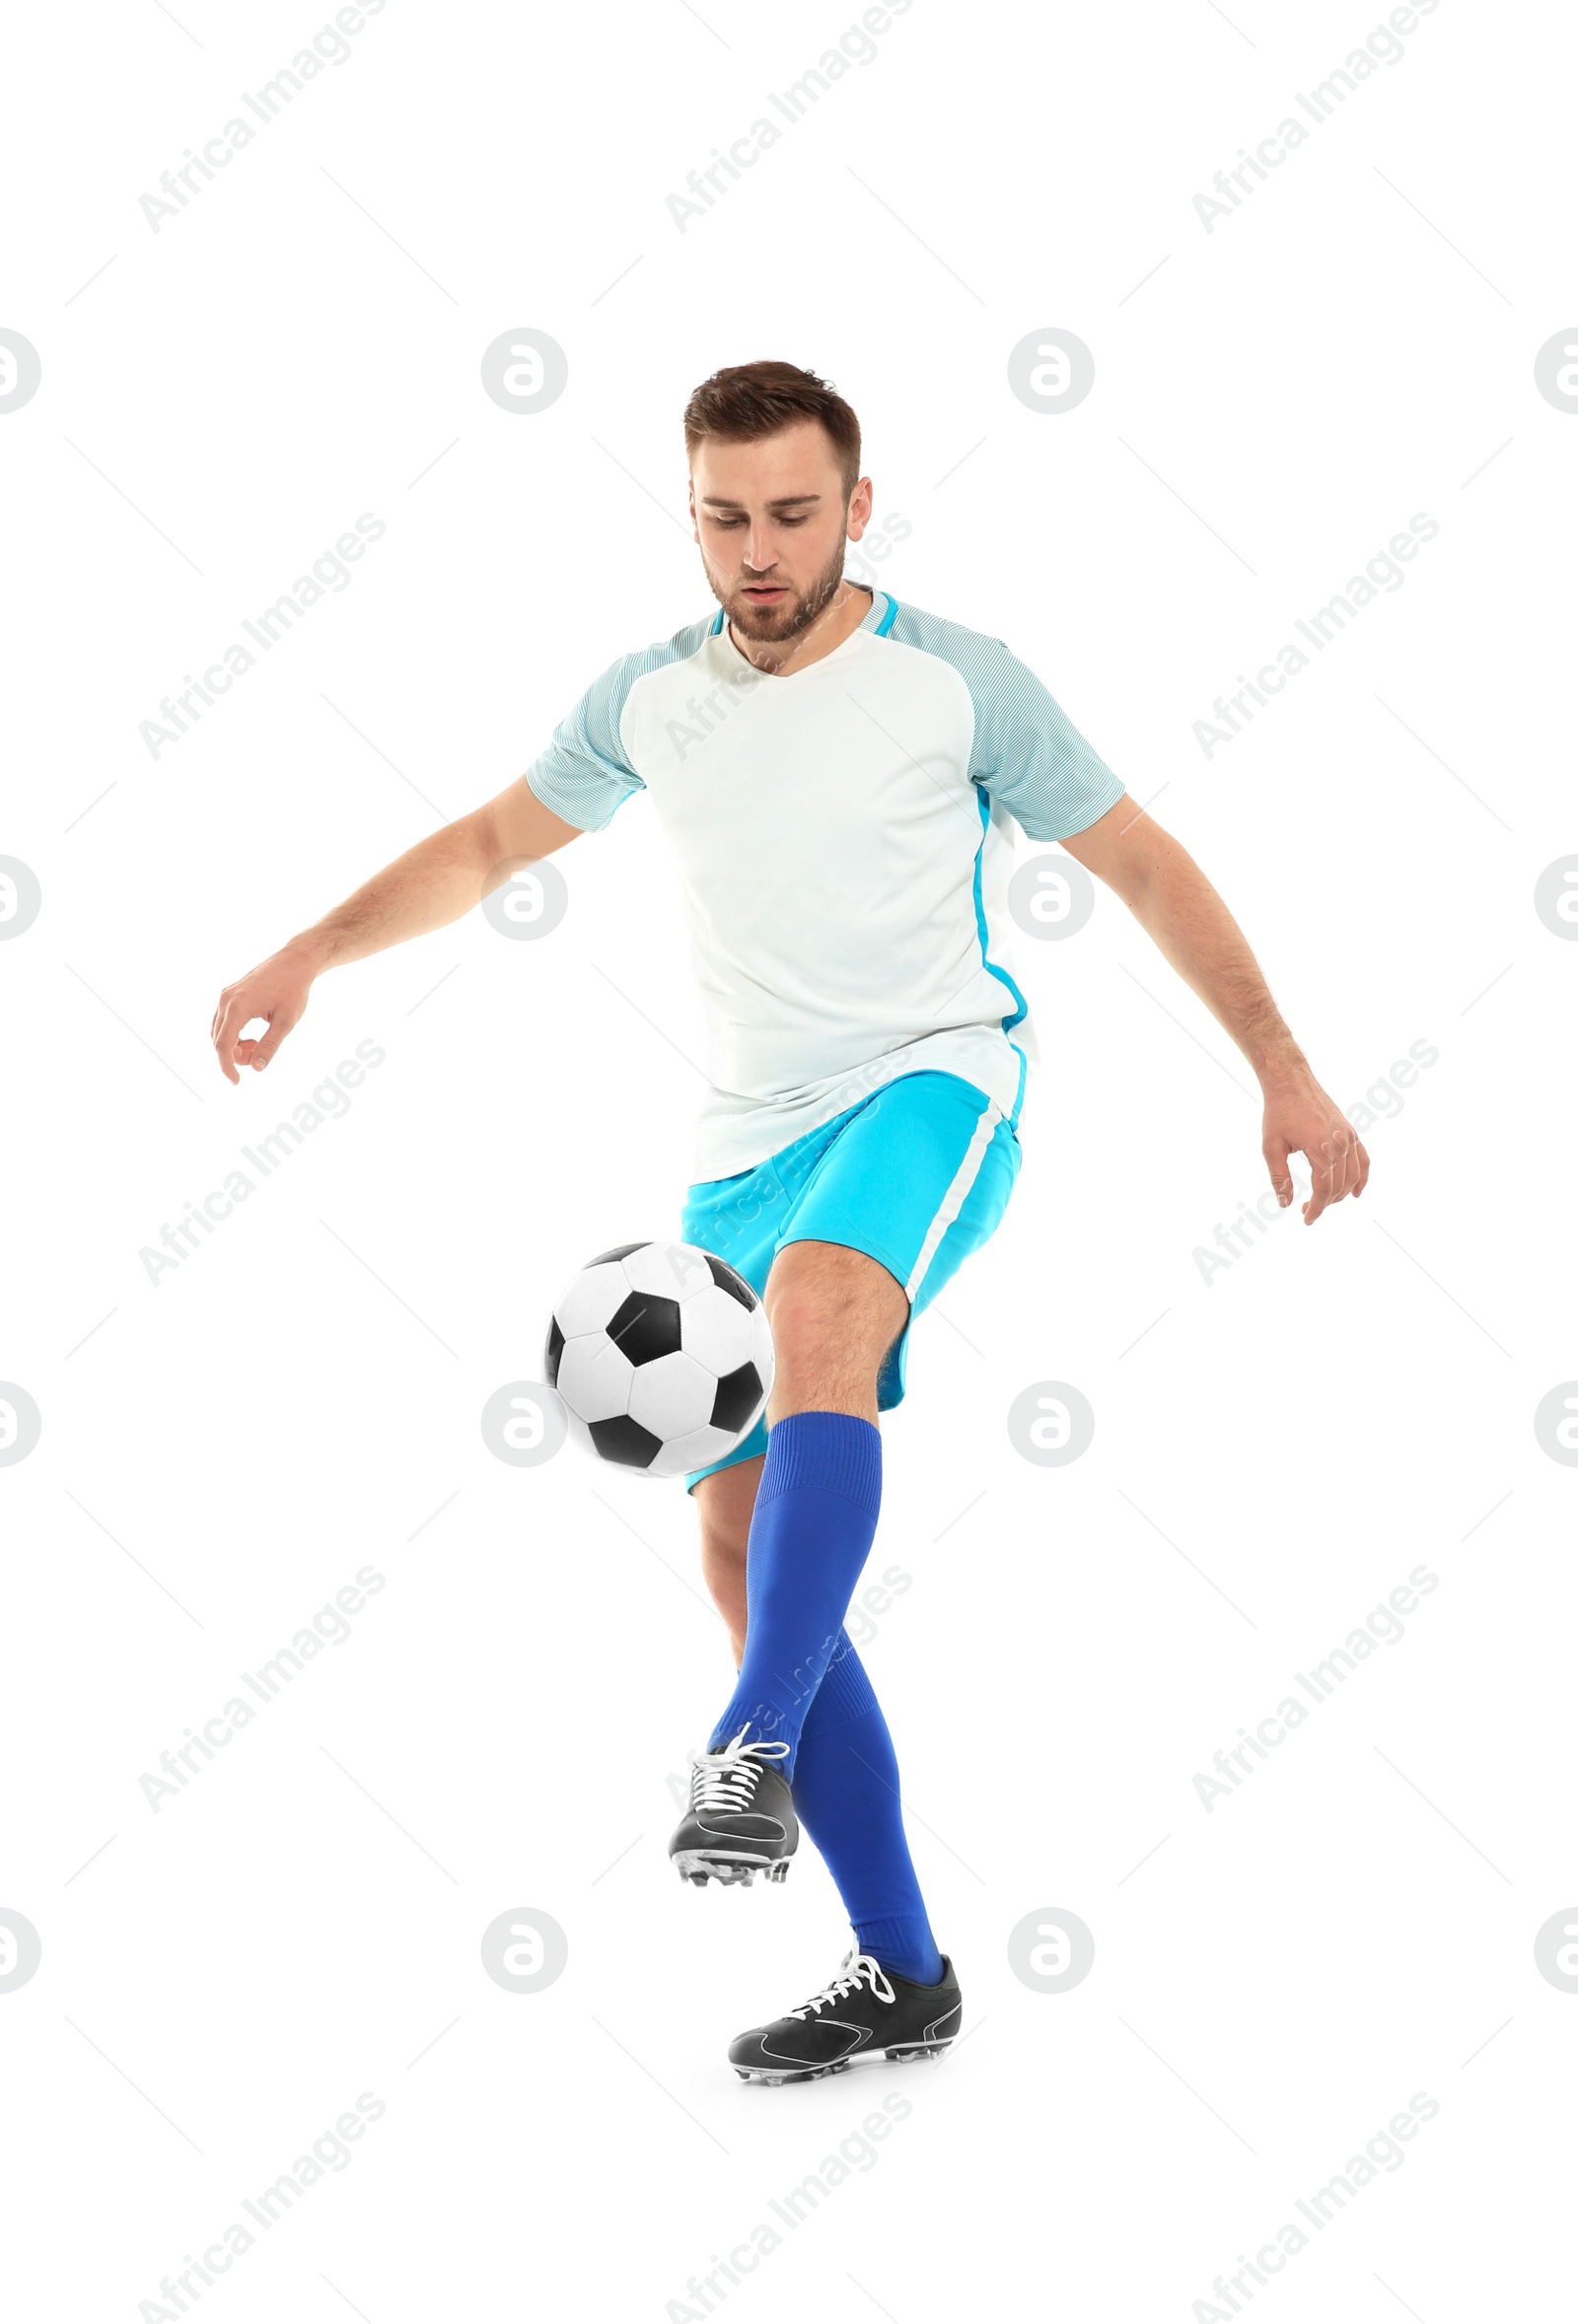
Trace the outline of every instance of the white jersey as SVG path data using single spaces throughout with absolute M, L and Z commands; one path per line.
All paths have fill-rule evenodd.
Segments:
M 721 612 L 612 666 L 591 686 L 527 774 L 532 791 L 556 814 L 585 830 L 602 829 L 627 797 L 646 789 L 675 854 L 709 1030 L 711 1093 L 699 1123 L 695 1175 L 709 1181 L 749 1169 L 903 1073 L 954 1073 L 984 1091 L 1006 1119 L 1017 1121 L 1035 1038 L 1009 960 L 1007 898 L 1015 819 L 1033 840 L 1056 841 L 1088 828 L 1124 791 L 1035 676 L 1003 644 L 876 594 L 864 623 L 825 658 L 781 677 L 762 674 L 735 647 Z

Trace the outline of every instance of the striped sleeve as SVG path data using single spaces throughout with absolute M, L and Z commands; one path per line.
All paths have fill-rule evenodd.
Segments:
M 527 771 L 527 783 L 538 798 L 556 814 L 585 831 L 604 829 L 624 800 L 644 785 L 626 758 L 619 729 L 624 702 L 645 656 L 625 656 L 602 673 L 555 729 L 550 742 Z
M 1059 841 L 1088 828 L 1124 796 L 1124 787 L 1065 715 L 1040 679 L 1002 642 L 905 606 L 893 624 L 893 637 L 949 661 L 967 684 L 974 707 L 974 734 L 968 776 L 1012 813 L 1030 839 Z
M 625 705 L 636 682 L 656 670 L 699 652 L 714 622 L 706 617 L 675 633 L 671 638 L 620 658 L 595 680 L 554 733 L 549 744 L 527 771 L 526 780 L 537 797 L 555 813 L 584 831 L 603 830 L 628 796 L 645 787 L 628 754 L 622 732 Z
M 1031 840 L 1056 842 L 1085 830 L 1124 796 L 1124 786 L 1078 732 L 1039 678 L 999 641 L 981 639 L 980 670 L 969 680 L 977 714 L 969 776 L 1005 805 Z

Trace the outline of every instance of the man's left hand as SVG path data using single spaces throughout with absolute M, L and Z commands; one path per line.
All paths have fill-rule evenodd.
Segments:
M 1309 1162 L 1312 1180 L 1311 1197 L 1301 1207 L 1306 1225 L 1313 1225 L 1327 1207 L 1349 1196 L 1360 1197 L 1369 1178 L 1369 1157 L 1356 1131 L 1321 1087 L 1306 1073 L 1284 1081 L 1266 1083 L 1261 1147 L 1279 1203 L 1287 1208 L 1294 1193 L 1287 1157 L 1299 1151 Z

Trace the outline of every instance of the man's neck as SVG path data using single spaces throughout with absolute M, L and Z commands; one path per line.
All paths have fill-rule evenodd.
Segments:
M 864 621 L 874 600 L 873 592 L 857 585 L 842 581 L 830 600 L 804 630 L 788 641 L 767 641 L 743 638 L 730 623 L 730 636 L 738 651 L 765 675 L 790 675 L 835 651 Z

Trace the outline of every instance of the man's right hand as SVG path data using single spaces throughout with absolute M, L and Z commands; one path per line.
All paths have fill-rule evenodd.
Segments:
M 346 963 L 452 923 L 469 911 L 519 865 L 535 862 L 579 836 L 579 829 L 542 805 L 523 776 L 492 801 L 427 837 L 379 873 L 327 916 L 222 992 L 212 1024 L 212 1037 L 222 1072 L 233 1085 L 239 1084 L 240 1068 L 263 1069 L 303 1016 L 315 977 L 330 964 Z M 242 1038 L 244 1026 L 257 1018 L 267 1021 L 267 1032 L 261 1038 Z
M 233 1085 L 239 1084 L 239 1068 L 263 1069 L 304 1014 L 318 966 L 304 950 L 289 945 L 222 991 L 213 1021 L 211 1035 L 222 1072 Z M 244 1025 L 259 1018 L 266 1021 L 267 1030 L 262 1037 L 242 1037 Z

